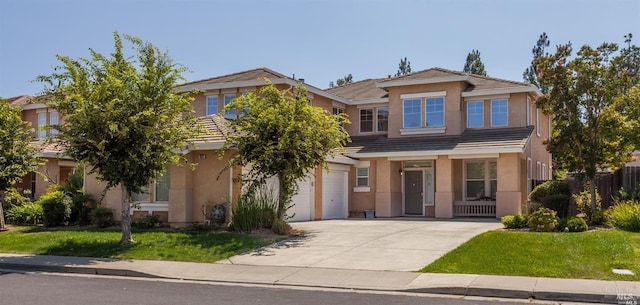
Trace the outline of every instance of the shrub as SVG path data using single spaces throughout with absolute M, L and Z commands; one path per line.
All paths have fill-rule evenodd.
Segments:
M 523 228 L 527 226 L 527 216 L 523 215 L 506 215 L 501 218 L 501 221 L 504 226 L 508 229 L 516 229 Z
M 153 228 L 160 227 L 162 223 L 159 216 L 157 215 L 146 215 L 143 217 L 138 221 L 134 223 L 134 225 L 140 228 Z
M 15 224 L 28 225 L 32 225 L 41 224 L 43 220 L 43 209 L 41 204 L 34 202 L 30 202 L 22 205 L 14 205 L 6 212 L 6 216 L 8 221 Z
M 282 235 L 287 235 L 291 234 L 293 230 L 291 226 L 286 222 L 282 220 L 278 219 L 276 219 L 273 224 L 271 228 L 271 229 L 275 234 Z
M 43 213 L 43 224 L 48 227 L 53 226 L 59 226 L 65 224 L 69 219 L 71 211 L 71 206 L 72 202 L 70 197 L 63 192 L 54 188 L 50 188 L 48 192 L 39 198 L 37 202 L 42 205 Z
M 26 204 L 30 202 L 29 198 L 25 197 L 22 193 L 21 190 L 13 187 L 10 187 L 4 194 L 4 200 L 3 204 L 8 208 L 12 207 L 11 206 L 11 205 L 18 206 Z
M 571 191 L 570 187 L 566 182 L 562 181 L 555 180 L 551 180 L 543 183 L 535 187 L 529 195 L 530 201 L 537 203 L 542 204 L 542 199 L 548 196 L 562 194 L 567 196 L 571 196 Z
M 95 208 L 96 203 L 91 194 L 81 193 L 76 193 L 72 198 L 73 205 L 72 203 L 71 211 L 70 222 L 75 223 L 79 225 L 87 225 L 91 223 L 91 219 L 90 215 L 91 211 Z
M 273 229 L 276 218 L 276 211 L 278 200 L 273 190 L 260 189 L 256 191 L 246 193 L 238 200 L 236 208 L 233 214 L 232 225 L 234 230 L 241 232 L 250 232 L 259 229 Z
M 609 209 L 608 216 L 608 221 L 610 225 L 614 227 L 622 230 L 636 232 L 640 232 L 640 201 L 627 200 L 623 201 L 617 202 L 614 206 Z
M 579 217 L 574 216 L 570 216 L 562 219 L 558 227 L 559 232 L 560 231 L 577 232 L 583 232 L 589 229 L 585 220 Z
M 581 193 L 572 196 L 580 213 L 584 213 L 586 215 L 588 223 L 593 225 L 597 225 L 602 224 L 604 220 L 603 213 L 601 206 L 601 198 L 596 188 L 596 210 L 594 213 L 591 209 L 591 197 L 588 184 L 585 184 L 584 189 Z
M 96 225 L 99 228 L 103 228 L 111 226 L 115 224 L 114 220 L 113 219 L 113 213 L 111 209 L 102 207 L 96 207 L 96 208 L 92 210 L 90 214 L 91 216 L 92 223 Z
M 571 197 L 567 195 L 563 194 L 554 194 L 546 196 L 541 199 L 541 206 L 555 211 L 557 212 L 558 217 L 563 218 L 567 217 L 569 213 L 569 210 Z
M 528 226 L 531 230 L 539 232 L 551 232 L 555 230 L 558 225 L 557 213 L 550 209 L 542 207 L 530 215 L 529 214 Z
M 640 184 L 638 184 L 638 185 L 631 189 L 621 188 L 614 196 L 615 201 L 628 201 L 626 200 L 640 201 Z

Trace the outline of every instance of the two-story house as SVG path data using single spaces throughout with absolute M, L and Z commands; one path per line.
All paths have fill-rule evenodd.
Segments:
M 61 150 L 56 144 L 45 141 L 47 138 L 55 136 L 57 132 L 55 129 L 49 129 L 45 126 L 58 124 L 63 121 L 58 112 L 28 95 L 23 95 L 6 99 L 12 106 L 21 108 L 22 121 L 29 122 L 34 131 L 32 145 L 40 149 L 37 156 L 47 161 L 38 171 L 41 175 L 35 173 L 31 173 L 24 177 L 19 187 L 23 190 L 28 190 L 26 193 L 32 198 L 37 198 L 44 194 L 51 183 L 58 183 L 67 180 L 74 169 L 76 164 L 71 158 L 66 157 L 61 154 Z
M 443 218 L 470 216 L 498 217 L 525 211 L 532 180 L 551 179 L 551 157 L 542 143 L 549 136 L 550 120 L 535 107 L 535 100 L 541 93 L 532 85 L 434 68 L 399 77 L 365 80 L 325 90 L 305 84 L 311 104 L 324 109 L 329 113 L 347 113 L 352 121 L 345 127 L 352 138 L 343 156 L 329 160 L 329 171 L 319 168 L 312 170 L 304 181 L 299 182 L 299 193 L 294 198 L 289 215 L 296 214 L 292 221 L 363 217 L 365 210 L 375 210 L 376 217 L 416 216 Z M 132 196 L 138 208 L 133 211 L 134 218 L 147 214 L 156 214 L 174 227 L 183 227 L 203 220 L 215 204 L 232 202 L 238 198 L 242 188 L 232 179 L 242 173 L 241 167 L 225 170 L 231 153 L 219 158 L 219 152 L 229 131 L 227 122 L 241 114 L 232 111 L 223 113 L 224 106 L 237 96 L 265 86 L 267 77 L 278 89 L 292 89 L 301 81 L 266 68 L 250 70 L 182 84 L 175 89 L 179 92 L 196 92 L 193 103 L 195 114 L 208 131 L 183 150 L 187 161 L 198 164 L 194 171 L 187 166 L 170 166 L 165 175 L 151 181 L 145 192 Z M 23 118 L 36 128 L 62 120 L 56 112 L 41 104 L 28 103 L 27 97 L 11 102 L 23 108 Z M 49 160 L 42 171 L 56 177 L 53 181 L 63 181 L 76 163 L 61 156 L 59 148 L 43 145 L 41 156 Z M 121 195 L 117 188 L 105 193 L 102 205 L 113 209 L 115 218 L 120 219 Z M 99 199 L 105 184 L 88 175 L 85 179 L 85 190 Z M 49 185 L 34 174 L 35 179 L 23 179 L 24 188 L 35 189 L 36 199 Z M 34 136 L 36 146 L 53 131 L 38 130 Z
M 350 117 L 353 124 L 346 127 L 353 140 L 347 147 L 347 156 L 359 160 L 349 175 L 350 211 L 359 216 L 363 210 L 375 210 L 377 217 L 418 216 L 445 218 L 465 216 L 483 216 L 500 217 L 504 215 L 522 213 L 525 209 L 532 179 L 551 179 L 551 156 L 546 150 L 543 142 L 550 134 L 550 119 L 535 107 L 535 100 L 541 94 L 535 87 L 529 84 L 474 75 L 438 68 L 434 68 L 399 77 L 383 79 L 369 79 L 326 90 L 349 100 L 344 110 Z

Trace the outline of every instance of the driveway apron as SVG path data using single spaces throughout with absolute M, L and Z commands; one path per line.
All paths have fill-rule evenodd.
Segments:
M 294 229 L 304 230 L 307 235 L 294 238 L 247 253 L 231 257 L 218 263 L 245 265 L 306 267 L 365 270 L 414 271 L 419 270 L 478 234 L 503 227 L 497 220 L 426 220 L 402 219 L 380 220 L 346 219 L 292 223 Z

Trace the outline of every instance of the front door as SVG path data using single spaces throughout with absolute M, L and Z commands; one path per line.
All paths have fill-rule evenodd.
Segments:
M 405 170 L 404 173 L 404 201 L 405 209 L 404 207 L 405 214 L 410 215 L 423 215 L 423 192 L 424 194 L 423 171 L 421 170 Z

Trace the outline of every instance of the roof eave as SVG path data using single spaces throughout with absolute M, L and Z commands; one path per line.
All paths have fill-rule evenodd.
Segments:
M 470 149 L 460 149 L 438 150 L 416 151 L 402 151 L 390 152 L 368 153 L 352 153 L 346 155 L 356 158 L 368 158 L 391 157 L 436 157 L 442 155 L 465 157 L 464 156 L 482 155 L 506 153 L 524 153 L 524 145 L 516 147 L 488 148 Z
M 409 79 L 401 79 L 384 81 L 375 83 L 376 87 L 383 89 L 391 87 L 412 85 L 433 84 L 437 83 L 456 82 L 462 81 L 466 82 L 471 85 L 476 85 L 476 84 L 472 77 L 467 75 L 462 76 L 455 76 L 433 77 L 429 78 Z
M 513 87 L 509 87 L 492 89 L 487 89 L 475 90 L 467 92 L 462 92 L 461 95 L 463 97 L 472 97 L 494 95 L 502 94 L 521 93 L 533 93 L 539 96 L 543 95 L 538 88 L 530 86 L 517 86 Z

